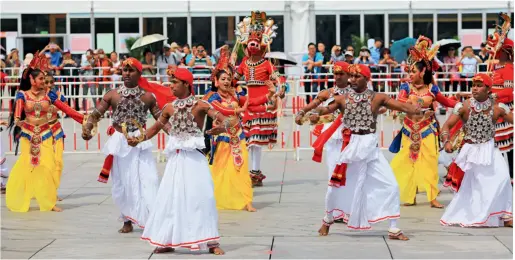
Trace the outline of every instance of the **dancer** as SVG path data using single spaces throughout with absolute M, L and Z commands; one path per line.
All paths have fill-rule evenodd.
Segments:
M 496 227 L 502 225 L 512 227 L 512 189 L 508 175 L 508 167 L 499 149 L 494 145 L 495 123 L 500 118 L 511 124 L 513 123 L 513 114 L 507 106 L 501 103 L 497 104 L 489 94 L 493 81 L 485 74 L 478 74 L 473 78 L 472 97 L 463 103 L 459 103 L 454 109 L 453 113 L 442 127 L 442 138 L 446 152 L 452 152 L 453 148 L 449 138 L 449 131 L 459 120 L 463 121 L 465 134 L 464 139 L 464 144 L 455 160 L 456 165 L 464 171 L 464 178 L 456 194 L 443 215 L 440 221 L 442 225 L 459 225 L 463 227 L 477 226 L 488 227 Z
M 379 148 L 376 132 L 377 116 L 379 109 L 383 106 L 390 109 L 398 110 L 412 114 L 420 113 L 420 108 L 404 103 L 399 102 L 386 95 L 375 92 L 367 88 L 367 83 L 370 79 L 371 74 L 368 65 L 349 65 L 350 83 L 351 89 L 343 95 L 335 98 L 335 102 L 326 107 L 316 108 L 320 115 L 331 113 L 339 108 L 343 115 L 342 121 L 336 121 L 332 124 L 336 126 L 343 123 L 344 127 L 343 134 L 343 145 L 335 168 L 329 182 L 328 197 L 345 195 L 346 200 L 339 201 L 338 205 L 327 205 L 326 211 L 322 226 L 319 230 L 320 236 L 327 236 L 329 228 L 334 222 L 333 212 L 338 211 L 344 216 L 348 215 L 347 226 L 352 229 L 362 230 L 371 228 L 370 223 L 375 223 L 389 219 L 390 223 L 389 234 L 389 239 L 409 240 L 397 226 L 397 220 L 400 216 L 399 189 L 392 171 Z M 324 134 L 332 134 L 326 130 L 319 138 L 327 138 Z M 314 115 L 312 121 L 318 120 L 318 116 Z M 337 201 L 332 198 L 326 201 Z M 347 169 L 351 174 L 346 175 Z M 343 190 L 337 193 L 338 188 Z
M 416 205 L 416 191 L 425 191 L 431 208 L 444 208 L 436 199 L 439 193 L 438 184 L 439 177 L 438 173 L 439 143 L 438 135 L 439 127 L 433 108 L 434 100 L 447 107 L 453 107 L 458 102 L 447 98 L 441 93 L 438 86 L 434 84 L 432 73 L 437 70 L 438 65 L 434 58 L 438 51 L 439 46 L 432 46 L 431 40 L 421 35 L 415 45 L 409 51 L 408 65 L 407 69 L 410 76 L 411 83 L 405 83 L 401 85 L 398 100 L 407 103 L 420 106 L 425 113 L 421 115 L 409 115 L 404 117 L 401 131 L 391 144 L 390 151 L 396 154 L 390 164 L 400 188 L 400 198 L 406 207 Z
M 257 211 L 252 205 L 253 193 L 251 180 L 248 174 L 248 155 L 246 147 L 245 136 L 240 126 L 236 132 L 223 133 L 215 136 L 211 136 L 210 163 L 210 168 L 213 178 L 216 203 L 218 209 L 233 209 L 238 210 L 245 209 L 251 212 Z M 269 95 L 258 98 L 262 100 L 249 100 L 245 97 L 235 93 L 235 89 L 232 85 L 233 69 L 229 62 L 228 55 L 224 49 L 222 49 L 218 63 L 212 74 L 213 86 L 216 86 L 205 98 L 216 110 L 226 116 L 233 116 L 239 119 L 239 115 L 247 110 L 254 112 L 265 112 L 275 110 L 277 97 L 273 95 L 275 91 L 275 86 L 269 82 L 270 91 Z M 275 100 L 270 104 L 264 104 L 268 100 Z
M 105 94 L 95 109 L 88 118 L 83 128 L 82 138 L 89 141 L 92 137 L 91 130 L 105 112 L 111 107 L 114 111 L 112 116 L 114 132 L 102 148 L 105 155 L 113 156 L 112 181 L 112 198 L 121 211 L 121 218 L 124 222 L 123 226 L 118 232 L 123 233 L 133 232 L 132 222 L 143 229 L 150 212 L 151 206 L 155 199 L 158 187 L 158 178 L 155 160 L 152 155 L 152 144 L 150 140 L 146 140 L 135 147 L 130 147 L 127 143 L 127 138 L 142 136 L 148 110 L 155 119 L 159 118 L 161 112 L 156 101 L 156 97 L 152 93 L 147 91 L 148 83 L 141 75 L 142 71 L 142 64 L 134 58 L 127 58 L 122 65 L 122 76 L 124 85 Z M 163 128 L 168 129 L 171 125 L 167 125 Z
M 205 145 L 202 130 L 206 115 L 222 123 L 206 132 L 211 135 L 217 135 L 223 132 L 236 133 L 239 125 L 237 118 L 227 118 L 205 101 L 196 98 L 193 91 L 193 75 L 189 70 L 182 68 L 171 68 L 167 71 L 171 79 L 172 90 L 177 99 L 165 106 L 161 115 L 155 124 L 147 130 L 141 139 L 129 138 L 128 143 L 132 146 L 148 141 L 161 130 L 166 123 L 172 122 L 169 137 L 165 151 L 168 159 L 164 175 L 159 188 L 152 210 L 141 238 L 158 247 L 154 251 L 154 253 L 172 252 L 177 248 L 188 248 L 192 250 L 202 250 L 209 249 L 209 252 L 217 255 L 225 253 L 219 246 L 218 217 L 213 189 L 213 184 L 207 160 L 201 150 Z
M 280 81 L 278 72 L 271 62 L 264 57 L 269 48 L 272 41 L 276 34 L 275 31 L 277 27 L 272 19 L 266 20 L 266 13 L 257 11 L 252 13 L 251 17 L 244 18 L 238 25 L 238 30 L 235 31 L 237 38 L 237 45 L 242 45 L 245 49 L 245 56 L 238 68 L 235 77 L 235 81 L 240 80 L 244 75 L 248 92 L 248 98 L 253 99 L 265 96 L 267 95 L 269 87 L 266 83 L 268 81 L 276 82 L 280 90 L 278 95 L 282 98 L 284 97 L 285 85 Z M 256 112 L 246 111 L 243 124 L 252 163 L 250 174 L 254 186 L 263 186 L 262 182 L 266 177 L 262 172 L 260 168 L 261 164 L 262 146 L 267 146 L 271 149 L 273 145 L 277 142 L 277 112 Z
M 50 110 L 51 103 L 48 97 L 44 82 L 45 77 L 44 72 L 49 64 L 45 56 L 41 57 L 36 53 L 35 57 L 23 73 L 20 88 L 15 97 L 15 108 L 10 116 L 9 130 L 16 126 L 14 130 L 15 142 L 21 146 L 21 154 L 12 169 L 6 189 L 6 205 L 9 210 L 16 212 L 28 212 L 31 199 L 35 197 L 39 205 L 40 211 L 54 211 L 59 212 L 63 210 L 56 206 L 57 196 L 57 187 L 53 177 L 56 169 L 53 141 L 53 132 L 60 130 L 50 126 L 51 114 Z
M 337 109 L 333 114 L 329 114 L 318 123 L 315 128 L 314 133 L 318 138 L 312 146 L 316 148 L 312 159 L 317 162 L 321 162 L 322 158 L 323 148 L 327 150 L 326 164 L 328 168 L 328 178 L 329 180 L 337 163 L 338 158 L 340 154 L 343 141 L 342 131 L 344 126 L 340 124 L 337 129 L 330 129 L 333 121 L 342 119 L 337 116 L 341 113 Z M 310 114 L 311 111 L 321 105 L 326 106 L 335 101 L 335 97 L 343 95 L 349 90 L 348 85 L 348 78 L 349 80 L 348 70 L 349 64 L 345 62 L 339 61 L 334 64 L 333 70 L 334 78 L 336 85 L 332 88 L 326 90 L 322 90 L 313 101 L 299 111 L 296 116 L 295 121 L 298 125 L 302 125 L 305 120 L 306 114 Z M 326 207 L 333 203 L 338 206 L 340 200 L 349 200 L 343 195 L 336 195 L 329 196 L 330 192 L 328 191 L 326 198 Z M 343 221 L 344 217 L 342 213 L 334 210 L 333 215 L 335 221 L 339 222 Z M 320 138 L 321 133 L 327 131 L 333 131 L 334 133 L 330 135 L 326 134 L 329 137 L 326 141 Z M 328 202 L 329 199 L 336 200 L 333 202 Z M 343 189 L 338 189 L 333 192 L 338 192 Z M 336 206 L 333 208 L 340 208 L 342 207 Z

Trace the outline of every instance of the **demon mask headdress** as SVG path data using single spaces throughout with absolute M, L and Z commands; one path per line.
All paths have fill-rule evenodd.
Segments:
M 410 54 L 407 60 L 407 65 L 408 63 L 407 69 L 411 70 L 416 63 L 420 62 L 424 62 L 426 69 L 433 71 L 436 71 L 439 67 L 438 63 L 434 59 L 437 53 L 440 46 L 438 45 L 432 46 L 432 42 L 428 37 L 420 36 L 417 41 L 415 45 L 408 50 Z
M 247 17 L 243 19 L 244 20 L 237 25 L 238 30 L 235 30 L 235 34 L 237 37 L 237 42 L 247 47 L 245 49 L 247 55 L 252 54 L 258 54 L 261 52 L 262 56 L 269 47 L 273 40 L 276 36 L 276 32 L 277 27 L 272 19 L 266 19 L 266 13 L 264 12 L 257 11 L 251 13 L 251 17 Z

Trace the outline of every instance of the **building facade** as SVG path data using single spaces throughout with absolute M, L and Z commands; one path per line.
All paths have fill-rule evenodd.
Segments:
M 233 43 L 235 25 L 253 10 L 265 11 L 279 27 L 278 34 L 272 46 L 273 51 L 305 52 L 308 42 L 323 42 L 329 48 L 336 44 L 347 45 L 352 43 L 352 39 L 383 39 L 387 47 L 391 42 L 407 37 L 417 37 L 422 34 L 436 41 L 441 39 L 454 38 L 469 42 L 473 45 L 485 40 L 491 27 L 496 23 L 498 12 L 510 12 L 513 20 L 513 1 L 252 1 L 76 1 L 4 1 L 0 2 L 0 44 L 7 50 L 16 47 L 23 53 L 34 52 L 52 41 L 76 53 L 82 53 L 89 48 L 102 48 L 106 51 L 128 52 L 124 39 L 157 33 L 167 36 L 170 42 L 195 44 L 202 43 L 209 52 L 226 43 Z

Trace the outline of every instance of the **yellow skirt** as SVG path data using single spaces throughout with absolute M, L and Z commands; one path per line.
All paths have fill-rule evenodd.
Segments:
M 240 147 L 242 151 L 242 157 L 244 161 L 241 167 L 237 169 L 234 164 L 230 146 L 227 142 L 219 142 L 215 152 L 213 163 L 210 167 L 214 184 L 214 191 L 217 209 L 224 209 L 241 210 L 245 208 L 245 206 L 253 200 L 253 192 L 252 185 L 248 169 L 248 154 L 245 141 L 244 140 L 240 142 Z
M 16 212 L 28 212 L 31 200 L 34 196 L 39 204 L 40 211 L 49 211 L 55 206 L 57 194 L 56 193 L 57 188 L 55 184 L 54 175 L 56 169 L 55 164 L 54 142 L 53 138 L 49 138 L 42 142 L 40 148 L 40 154 L 39 163 L 36 167 L 31 164 L 30 145 L 30 141 L 26 138 L 22 137 L 20 140 L 21 154 L 11 170 L 6 190 L 6 205 L 9 210 Z
M 438 185 L 438 156 L 439 154 L 437 140 L 435 134 L 431 134 L 422 139 L 419 155 L 416 161 L 414 162 L 409 158 L 411 141 L 407 136 L 402 135 L 401 147 L 400 152 L 396 154 L 391 162 L 391 166 L 397 180 L 400 190 L 400 198 L 402 202 L 413 204 L 417 190 L 426 192 L 428 201 L 435 200 L 439 192 Z
M 55 167 L 54 176 L 53 176 L 56 189 L 60 188 L 59 187 L 63 169 L 63 157 L 64 145 L 63 138 L 59 138 L 54 144 L 55 165 Z

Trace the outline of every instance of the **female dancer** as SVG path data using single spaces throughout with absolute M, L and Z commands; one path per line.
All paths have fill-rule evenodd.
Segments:
M 62 211 L 62 209 L 56 206 L 57 194 L 57 187 L 54 178 L 56 167 L 53 140 L 54 132 L 60 130 L 50 124 L 52 116 L 50 110 L 51 102 L 47 95 L 47 90 L 44 83 L 45 76 L 43 72 L 48 63 L 45 58 L 36 54 L 29 67 L 24 71 L 20 85 L 20 91 L 16 94 L 15 103 L 15 108 L 11 114 L 9 128 L 18 127 L 14 132 L 19 132 L 19 139 L 15 141 L 21 146 L 21 153 L 11 171 L 6 193 L 6 205 L 9 210 L 16 212 L 27 212 L 29 208 L 32 197 L 36 197 L 41 211 Z
M 231 128 L 229 132 L 211 136 L 210 167 L 214 184 L 214 190 L 217 207 L 219 209 L 232 209 L 239 210 L 244 209 L 251 212 L 257 211 L 252 205 L 253 193 L 251 179 L 248 173 L 248 155 L 245 137 L 240 124 L 238 128 Z M 246 111 L 247 109 L 252 112 L 265 112 L 275 110 L 276 105 L 262 104 L 266 102 L 267 98 L 259 98 L 260 100 L 250 100 L 247 103 L 247 98 L 236 93 L 232 84 L 233 70 L 229 63 L 228 57 L 223 51 L 219 62 L 212 75 L 215 88 L 208 94 L 207 101 L 218 111 L 225 116 L 237 116 Z M 272 85 L 273 89 L 269 93 L 268 99 L 271 99 L 276 87 Z M 214 122 L 214 126 L 219 125 L 221 122 Z
M 399 185 L 401 201 L 405 202 L 405 206 L 416 205 L 415 197 L 417 190 L 426 192 L 431 207 L 438 208 L 444 208 L 436 199 L 439 193 L 438 184 L 438 158 L 439 154 L 438 125 L 433 109 L 433 102 L 436 101 L 447 107 L 453 107 L 458 102 L 445 98 L 433 82 L 432 72 L 437 66 L 434 57 L 438 51 L 438 46 L 429 49 L 432 43 L 428 38 L 421 36 L 415 46 L 411 48 L 408 60 L 411 83 L 401 85 L 398 100 L 420 106 L 425 113 L 418 115 L 407 115 L 404 119 L 401 131 L 392 144 L 389 150 L 397 154 L 390 163 Z

